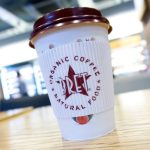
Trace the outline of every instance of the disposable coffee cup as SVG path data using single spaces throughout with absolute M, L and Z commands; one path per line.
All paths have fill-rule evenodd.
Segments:
M 79 7 L 75 8 L 67 8 L 54 11 L 47 14 L 42 17 L 35 22 L 33 31 L 30 40 L 30 46 L 36 49 L 41 70 L 45 81 L 50 101 L 53 109 L 58 121 L 62 135 L 67 140 L 87 140 L 103 136 L 113 131 L 115 127 L 114 114 L 114 105 L 113 82 L 110 49 L 108 39 L 108 33 L 110 33 L 112 29 L 108 20 L 102 16 L 102 14 L 97 10 L 92 8 Z

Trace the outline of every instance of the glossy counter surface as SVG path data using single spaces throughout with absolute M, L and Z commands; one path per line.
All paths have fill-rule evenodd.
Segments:
M 16 118 L 14 118 L 0 122 L 0 150 L 23 150 L 21 149 L 30 150 L 91 150 L 89 149 L 97 150 L 101 149 L 102 150 L 150 150 L 150 90 L 142 90 L 144 91 L 139 91 L 122 94 L 115 96 L 116 104 L 115 103 L 116 126 L 116 130 L 109 134 L 103 137 L 92 140 L 86 141 L 66 141 L 62 139 L 55 116 L 54 116 L 50 106 L 46 107 L 40 108 L 35 109 L 29 113 L 20 116 Z

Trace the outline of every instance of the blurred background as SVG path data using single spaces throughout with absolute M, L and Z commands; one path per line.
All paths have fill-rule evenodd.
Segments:
M 150 0 L 41 0 L 0 0 L 0 111 L 11 109 L 30 106 L 37 107 L 50 104 L 48 99 L 47 92 L 37 59 L 36 51 L 30 48 L 28 44 L 34 21 L 36 20 L 44 14 L 53 10 L 66 7 L 83 6 L 92 7 L 100 10 L 105 17 L 108 18 L 113 28 L 113 32 L 109 36 L 111 48 L 111 52 L 113 72 L 114 80 L 115 94 L 117 94 L 125 92 L 150 88 Z M 27 93 L 24 93 L 25 89 Z M 22 86 L 26 85 L 26 87 Z

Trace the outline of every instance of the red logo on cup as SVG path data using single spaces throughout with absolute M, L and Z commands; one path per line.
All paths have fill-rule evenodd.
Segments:
M 69 65 L 68 76 L 65 76 L 65 79 L 62 79 L 61 76 L 59 81 L 56 81 L 59 85 L 60 83 L 63 90 L 63 94 L 65 95 L 65 99 L 66 99 L 73 94 L 79 93 L 84 95 L 88 96 L 88 85 L 87 81 L 90 77 L 92 75 L 90 75 L 86 72 L 76 74 L 72 67 L 70 66 Z
M 62 58 L 59 59 L 52 64 L 50 71 L 49 77 L 50 89 L 51 89 L 50 93 L 54 98 L 56 103 L 64 109 L 71 111 L 81 111 L 86 109 L 90 109 L 95 102 L 97 101 L 98 97 L 100 94 L 101 87 L 100 86 L 101 82 L 100 77 L 100 72 L 98 68 L 94 62 L 89 58 L 87 58 L 83 56 L 79 56 L 75 55 L 76 56 L 66 56 Z M 83 121 L 83 116 L 82 118 L 78 119 Z M 83 100 L 85 96 L 85 100 L 83 102 Z M 80 96 L 82 97 L 80 100 Z M 65 69 L 68 68 L 67 70 Z

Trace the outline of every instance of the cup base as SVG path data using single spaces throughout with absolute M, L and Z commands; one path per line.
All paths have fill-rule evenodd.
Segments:
M 58 120 L 59 122 L 60 127 L 62 135 L 65 140 L 88 140 L 104 136 L 111 132 L 115 129 L 114 109 L 112 108 L 108 110 L 107 111 L 95 114 L 93 116 L 90 121 L 86 124 L 81 125 L 76 122 L 71 118 L 72 119 L 64 119 Z

